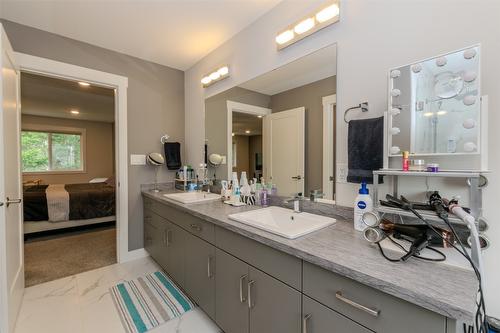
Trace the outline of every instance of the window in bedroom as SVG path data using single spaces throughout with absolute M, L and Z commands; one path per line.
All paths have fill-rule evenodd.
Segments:
M 65 132 L 32 130 L 22 130 L 21 137 L 22 171 L 25 173 L 46 173 L 55 172 L 53 173 L 67 172 L 84 171 L 83 162 L 83 137 L 84 131 L 74 132 Z

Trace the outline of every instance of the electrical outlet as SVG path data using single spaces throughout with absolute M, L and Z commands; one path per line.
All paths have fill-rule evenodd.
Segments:
M 348 165 L 345 163 L 337 163 L 337 176 L 336 174 L 337 179 L 337 183 L 347 183 Z

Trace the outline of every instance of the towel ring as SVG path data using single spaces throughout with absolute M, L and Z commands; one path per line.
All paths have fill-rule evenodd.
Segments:
M 344 114 L 344 119 L 345 123 L 349 123 L 349 122 L 346 117 L 348 112 L 352 110 L 359 109 L 361 109 L 362 112 L 368 112 L 368 102 L 365 102 L 361 103 L 357 106 L 351 107 L 346 110 Z
M 163 144 L 165 144 L 168 140 L 170 137 L 170 136 L 166 134 L 164 135 L 160 138 L 160 142 Z

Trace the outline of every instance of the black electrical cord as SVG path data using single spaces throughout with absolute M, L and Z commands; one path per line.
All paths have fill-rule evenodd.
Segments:
M 388 236 L 387 238 L 405 252 L 405 255 L 399 258 L 391 258 L 387 256 L 379 242 L 377 242 L 377 244 L 381 253 L 384 258 L 391 262 L 398 262 L 405 261 L 405 257 L 411 252 L 408 250 L 402 245 L 393 239 L 392 237 Z M 428 246 L 426 246 L 426 248 L 437 253 L 442 257 L 440 258 L 430 258 L 421 256 L 417 254 L 413 254 L 412 256 L 419 259 L 428 261 L 437 262 L 441 262 L 446 260 L 446 255 L 442 252 L 432 247 Z

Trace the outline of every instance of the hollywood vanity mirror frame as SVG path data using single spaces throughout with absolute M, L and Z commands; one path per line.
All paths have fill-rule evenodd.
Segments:
M 385 153 L 386 159 L 386 166 L 387 168 L 389 158 L 401 157 L 401 152 L 408 149 L 413 156 L 428 156 L 431 158 L 444 158 L 454 156 L 480 156 L 479 169 L 486 169 L 487 132 L 487 96 L 481 96 L 481 44 L 477 44 L 435 56 L 405 65 L 392 68 L 388 71 L 388 107 L 385 113 L 386 127 L 384 132 L 386 137 Z M 393 73 L 409 67 L 411 72 L 411 67 L 430 61 L 438 61 L 456 53 L 463 53 L 470 49 L 478 50 L 474 57 L 477 57 L 477 75 L 475 79 L 477 90 L 476 99 L 475 103 L 478 103 L 476 120 L 477 132 L 476 142 L 477 147 L 474 152 L 468 152 L 446 153 L 448 152 L 437 153 L 427 152 L 415 153 L 415 140 L 416 126 L 415 115 L 412 113 L 409 127 L 400 129 L 401 132 L 406 131 L 410 131 L 410 147 L 400 147 L 400 151 L 396 153 L 392 153 L 393 143 L 393 136 L 399 134 L 393 134 L 392 131 L 394 123 L 394 117 L 398 117 L 398 115 L 394 115 L 392 111 L 395 108 L 400 109 L 400 112 L 404 112 L 405 108 L 398 108 L 394 103 L 394 97 L 392 95 L 393 89 L 398 87 L 394 83 L 395 78 L 391 77 Z M 417 101 L 411 100 L 409 104 L 414 105 Z M 413 107 L 408 111 L 413 112 Z M 448 98 L 440 98 L 444 101 Z M 456 98 L 454 96 L 447 99 Z M 472 169 L 478 169 L 477 166 Z

